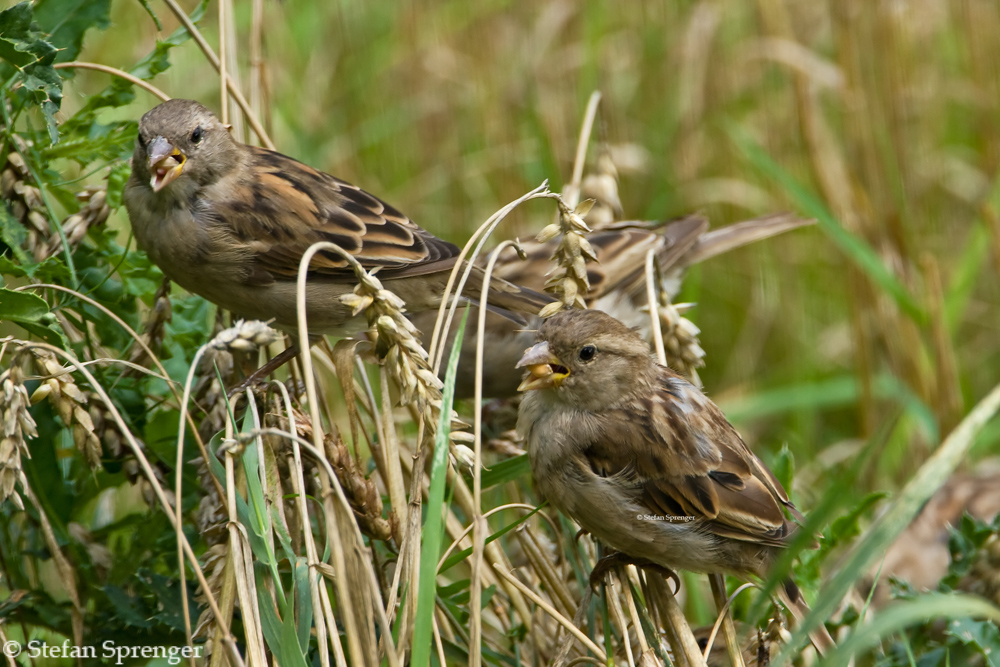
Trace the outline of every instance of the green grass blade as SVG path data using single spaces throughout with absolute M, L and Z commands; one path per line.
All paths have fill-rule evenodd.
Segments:
M 776 667 L 788 664 L 807 639 L 807 633 L 829 618 L 841 600 L 855 584 L 884 553 L 896 538 L 911 522 L 926 502 L 945 482 L 967 455 L 979 432 L 1000 408 L 1000 384 L 984 397 L 945 440 L 933 455 L 927 459 L 883 515 L 878 518 L 844 558 L 839 571 L 821 592 L 811 613 L 803 621 L 786 647 L 774 662 Z
M 874 249 L 863 240 L 843 227 L 819 198 L 793 177 L 776 162 L 739 126 L 730 123 L 727 128 L 731 139 L 751 164 L 780 186 L 783 190 L 800 208 L 805 215 L 816 218 L 819 226 L 850 260 L 876 284 L 891 296 L 900 308 L 919 324 L 926 323 L 926 313 L 909 291 L 884 264 Z
M 302 625 L 297 625 L 295 616 L 289 607 L 285 612 L 285 617 L 282 621 L 281 630 L 281 641 L 277 644 L 269 644 L 270 649 L 278 656 L 281 665 L 291 667 L 308 667 L 305 651 L 300 643 L 300 634 L 299 629 Z M 291 594 L 297 595 L 294 589 Z M 308 630 L 309 626 L 304 626 Z M 308 597 L 308 591 L 305 596 Z
M 786 385 L 764 390 L 730 401 L 720 401 L 719 405 L 729 420 L 735 424 L 757 420 L 791 412 L 809 410 L 828 409 L 856 404 L 861 394 L 856 375 L 840 375 L 820 380 Z M 932 409 L 895 376 L 883 374 L 875 377 L 873 384 L 874 396 L 880 399 L 890 400 L 902 407 L 916 419 L 930 440 L 935 441 L 940 437 L 937 419 Z
M 984 266 L 990 257 L 990 235 L 985 220 L 979 222 L 970 229 L 968 240 L 959 260 L 954 264 L 953 275 L 947 289 L 944 300 L 945 323 L 950 336 L 955 335 L 983 273 Z
M 445 376 L 440 415 L 435 441 L 427 508 L 421 539 L 419 586 L 410 665 L 414 667 L 426 667 L 430 662 L 432 621 L 436 594 L 436 581 L 437 567 L 443 535 L 443 517 L 445 509 L 445 484 L 447 473 L 452 406 L 454 401 L 454 388 L 460 351 L 468 313 L 466 309 L 455 337 Z
M 930 593 L 910 600 L 900 601 L 875 615 L 870 623 L 864 624 L 842 642 L 838 647 L 822 664 L 826 667 L 841 667 L 849 664 L 851 657 L 876 645 L 881 639 L 910 625 L 932 619 L 945 619 L 969 617 L 984 618 L 1000 623 L 1000 609 L 981 597 L 961 594 L 948 594 Z
M 523 454 L 492 465 L 488 470 L 484 470 L 482 477 L 482 488 L 485 489 L 514 480 L 522 480 L 527 478 L 531 475 L 530 464 L 527 454 Z
M 535 514 L 542 509 L 543 505 L 517 519 L 513 522 L 487 537 L 484 544 L 487 545 L 496 540 L 523 523 Z M 452 554 L 442 565 L 438 572 L 439 574 L 444 572 L 464 560 L 472 554 L 473 550 L 471 547 Z

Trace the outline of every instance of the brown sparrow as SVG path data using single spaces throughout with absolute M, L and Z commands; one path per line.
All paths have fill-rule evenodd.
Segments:
M 332 241 L 356 258 L 368 270 L 376 269 L 384 286 L 401 297 L 411 312 L 437 308 L 459 248 L 430 234 L 394 208 L 361 189 L 279 153 L 236 142 L 214 114 L 196 101 L 174 99 L 159 105 L 142 116 L 124 199 L 138 244 L 172 281 L 222 307 L 249 319 L 274 320 L 277 327 L 291 331 L 296 327 L 296 279 L 300 257 L 316 241 Z M 310 329 L 315 332 L 353 333 L 364 329 L 338 297 L 353 290 L 357 280 L 341 256 L 326 250 L 319 252 L 310 264 L 307 288 L 307 312 Z M 489 305 L 507 312 L 534 314 L 551 298 L 523 290 L 501 280 L 491 281 Z M 467 295 L 479 294 L 483 274 L 477 269 L 467 288 Z
M 563 311 L 546 320 L 539 329 L 538 343 L 526 351 L 516 366 L 529 370 L 519 389 L 527 392 L 520 406 L 517 429 L 525 440 L 537 490 L 555 506 L 598 539 L 632 559 L 671 569 L 765 578 L 782 550 L 788 546 L 799 526 L 787 516 L 801 519 L 778 480 L 749 449 L 718 407 L 691 383 L 655 361 L 640 335 L 604 312 L 589 310 Z M 809 610 L 795 584 L 788 579 L 778 593 L 797 617 Z M 824 629 L 812 640 L 821 653 L 833 644 Z

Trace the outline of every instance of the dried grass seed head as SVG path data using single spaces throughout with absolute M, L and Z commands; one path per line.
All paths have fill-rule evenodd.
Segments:
M 248 352 L 272 344 L 277 338 L 277 332 L 265 322 L 254 320 L 238 320 L 233 326 L 220 332 L 210 341 L 209 346 L 218 349 L 226 349 L 234 351 Z

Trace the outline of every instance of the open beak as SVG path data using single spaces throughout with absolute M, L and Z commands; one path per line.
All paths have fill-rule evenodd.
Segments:
M 571 373 L 554 354 L 550 351 L 548 342 L 543 341 L 528 349 L 517 364 L 517 368 L 527 367 L 529 373 L 519 386 L 518 391 L 527 391 L 558 387 L 567 376 Z
M 157 136 L 148 144 L 148 160 L 149 170 L 152 175 L 150 183 L 154 192 L 158 192 L 181 175 L 187 157 L 161 136 Z

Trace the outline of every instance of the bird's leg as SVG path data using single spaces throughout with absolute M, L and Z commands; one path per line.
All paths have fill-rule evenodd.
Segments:
M 300 345 L 296 342 L 263 365 L 234 387 L 228 391 L 228 395 L 230 398 L 242 392 L 246 389 L 256 384 L 299 354 L 300 350 Z
M 594 589 L 601 583 L 607 573 L 619 566 L 634 565 L 638 568 L 657 572 L 666 579 L 674 581 L 675 590 L 679 590 L 680 584 L 679 578 L 674 571 L 647 559 L 633 557 L 621 552 L 614 552 L 601 558 L 596 564 L 590 576 L 590 584 Z

